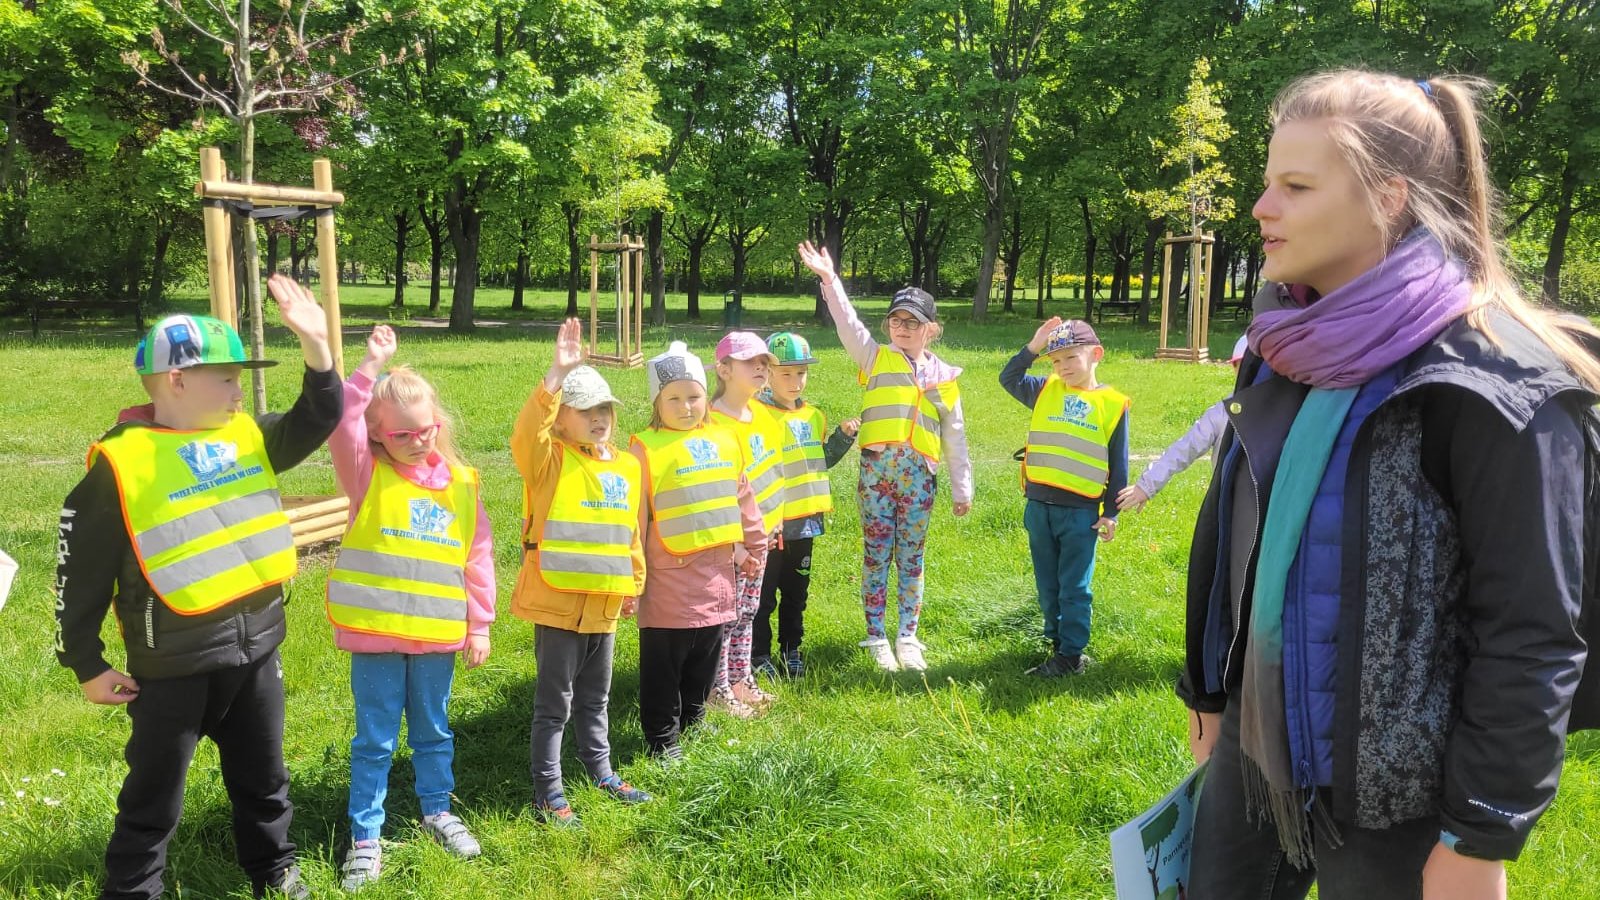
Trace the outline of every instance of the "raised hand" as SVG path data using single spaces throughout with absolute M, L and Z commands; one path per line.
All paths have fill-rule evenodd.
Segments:
M 1050 334 L 1053 330 L 1061 325 L 1063 320 L 1058 316 L 1054 316 L 1041 324 L 1028 344 L 1028 349 L 1036 355 L 1040 354 L 1046 345 Z
M 585 352 L 582 339 L 582 322 L 577 318 L 573 317 L 565 320 L 558 329 L 553 359 L 545 380 L 545 387 L 552 392 L 558 390 L 567 374 L 584 362 Z
M 358 368 L 370 378 L 375 380 L 383 371 L 394 356 L 397 349 L 397 339 L 394 331 L 389 325 L 377 325 L 367 340 L 367 353 Z
M 802 261 L 810 270 L 826 283 L 831 282 L 835 277 L 835 267 L 827 248 L 814 245 L 808 240 L 799 244 L 797 248 Z
M 280 315 L 285 325 L 299 337 L 306 365 L 316 371 L 326 371 L 332 368 L 333 362 L 329 341 L 327 320 L 323 309 L 308 290 L 283 274 L 274 274 L 268 281 L 269 293 L 277 303 Z

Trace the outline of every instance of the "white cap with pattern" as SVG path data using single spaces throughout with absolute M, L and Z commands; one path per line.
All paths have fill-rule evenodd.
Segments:
M 664 386 L 675 381 L 692 380 L 706 388 L 707 382 L 704 366 L 700 359 L 689 351 L 686 344 L 681 341 L 672 341 L 666 351 L 647 362 L 647 371 L 649 399 L 652 404 Z
M 565 377 L 561 386 L 561 404 L 583 412 L 606 403 L 615 404 L 619 402 L 611 392 L 608 384 L 598 371 L 588 365 L 581 365 L 571 370 Z

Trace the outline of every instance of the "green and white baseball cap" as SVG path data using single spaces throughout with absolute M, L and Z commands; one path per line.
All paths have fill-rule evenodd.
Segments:
M 136 351 L 135 366 L 137 374 L 146 375 L 203 365 L 238 365 L 248 369 L 264 368 L 276 365 L 276 361 L 248 359 L 240 338 L 234 328 L 219 319 L 207 316 L 173 315 L 162 319 L 153 326 L 141 340 Z
M 808 365 L 816 364 L 817 360 L 813 356 L 808 341 L 798 334 L 791 332 L 779 332 L 770 336 L 767 341 L 768 349 L 776 359 L 779 366 Z

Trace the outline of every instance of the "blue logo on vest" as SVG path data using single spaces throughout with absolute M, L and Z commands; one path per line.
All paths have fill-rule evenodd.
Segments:
M 685 446 L 690 454 L 694 464 L 698 466 L 713 464 L 719 461 L 719 456 L 716 445 L 711 441 L 701 438 L 691 438 L 685 442 Z
M 409 501 L 411 531 L 425 534 L 440 535 L 445 534 L 448 528 L 455 518 L 453 514 L 430 499 L 420 498 Z
M 237 446 L 232 442 L 199 440 L 179 447 L 177 451 L 197 481 L 202 482 L 212 481 L 237 465 Z
M 799 444 L 808 444 L 815 441 L 813 426 L 809 421 L 797 420 L 792 420 L 787 423 L 793 439 Z
M 600 473 L 599 478 L 603 492 L 603 501 L 608 507 L 619 508 L 625 508 L 627 502 L 629 487 L 627 480 L 620 475 L 610 472 Z
M 1082 425 L 1086 423 L 1091 411 L 1090 405 L 1080 397 L 1074 394 L 1069 394 L 1064 398 L 1062 416 L 1068 422 Z
M 752 460 L 757 463 L 763 461 L 772 454 L 766 449 L 763 438 L 760 434 L 751 434 L 749 442 Z

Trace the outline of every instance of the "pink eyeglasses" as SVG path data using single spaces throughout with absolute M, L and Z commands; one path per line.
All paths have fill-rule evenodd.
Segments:
M 427 442 L 435 437 L 440 426 L 436 423 L 421 429 L 411 430 L 399 430 L 385 432 L 386 437 L 391 441 L 402 444 L 409 444 L 415 442 Z

